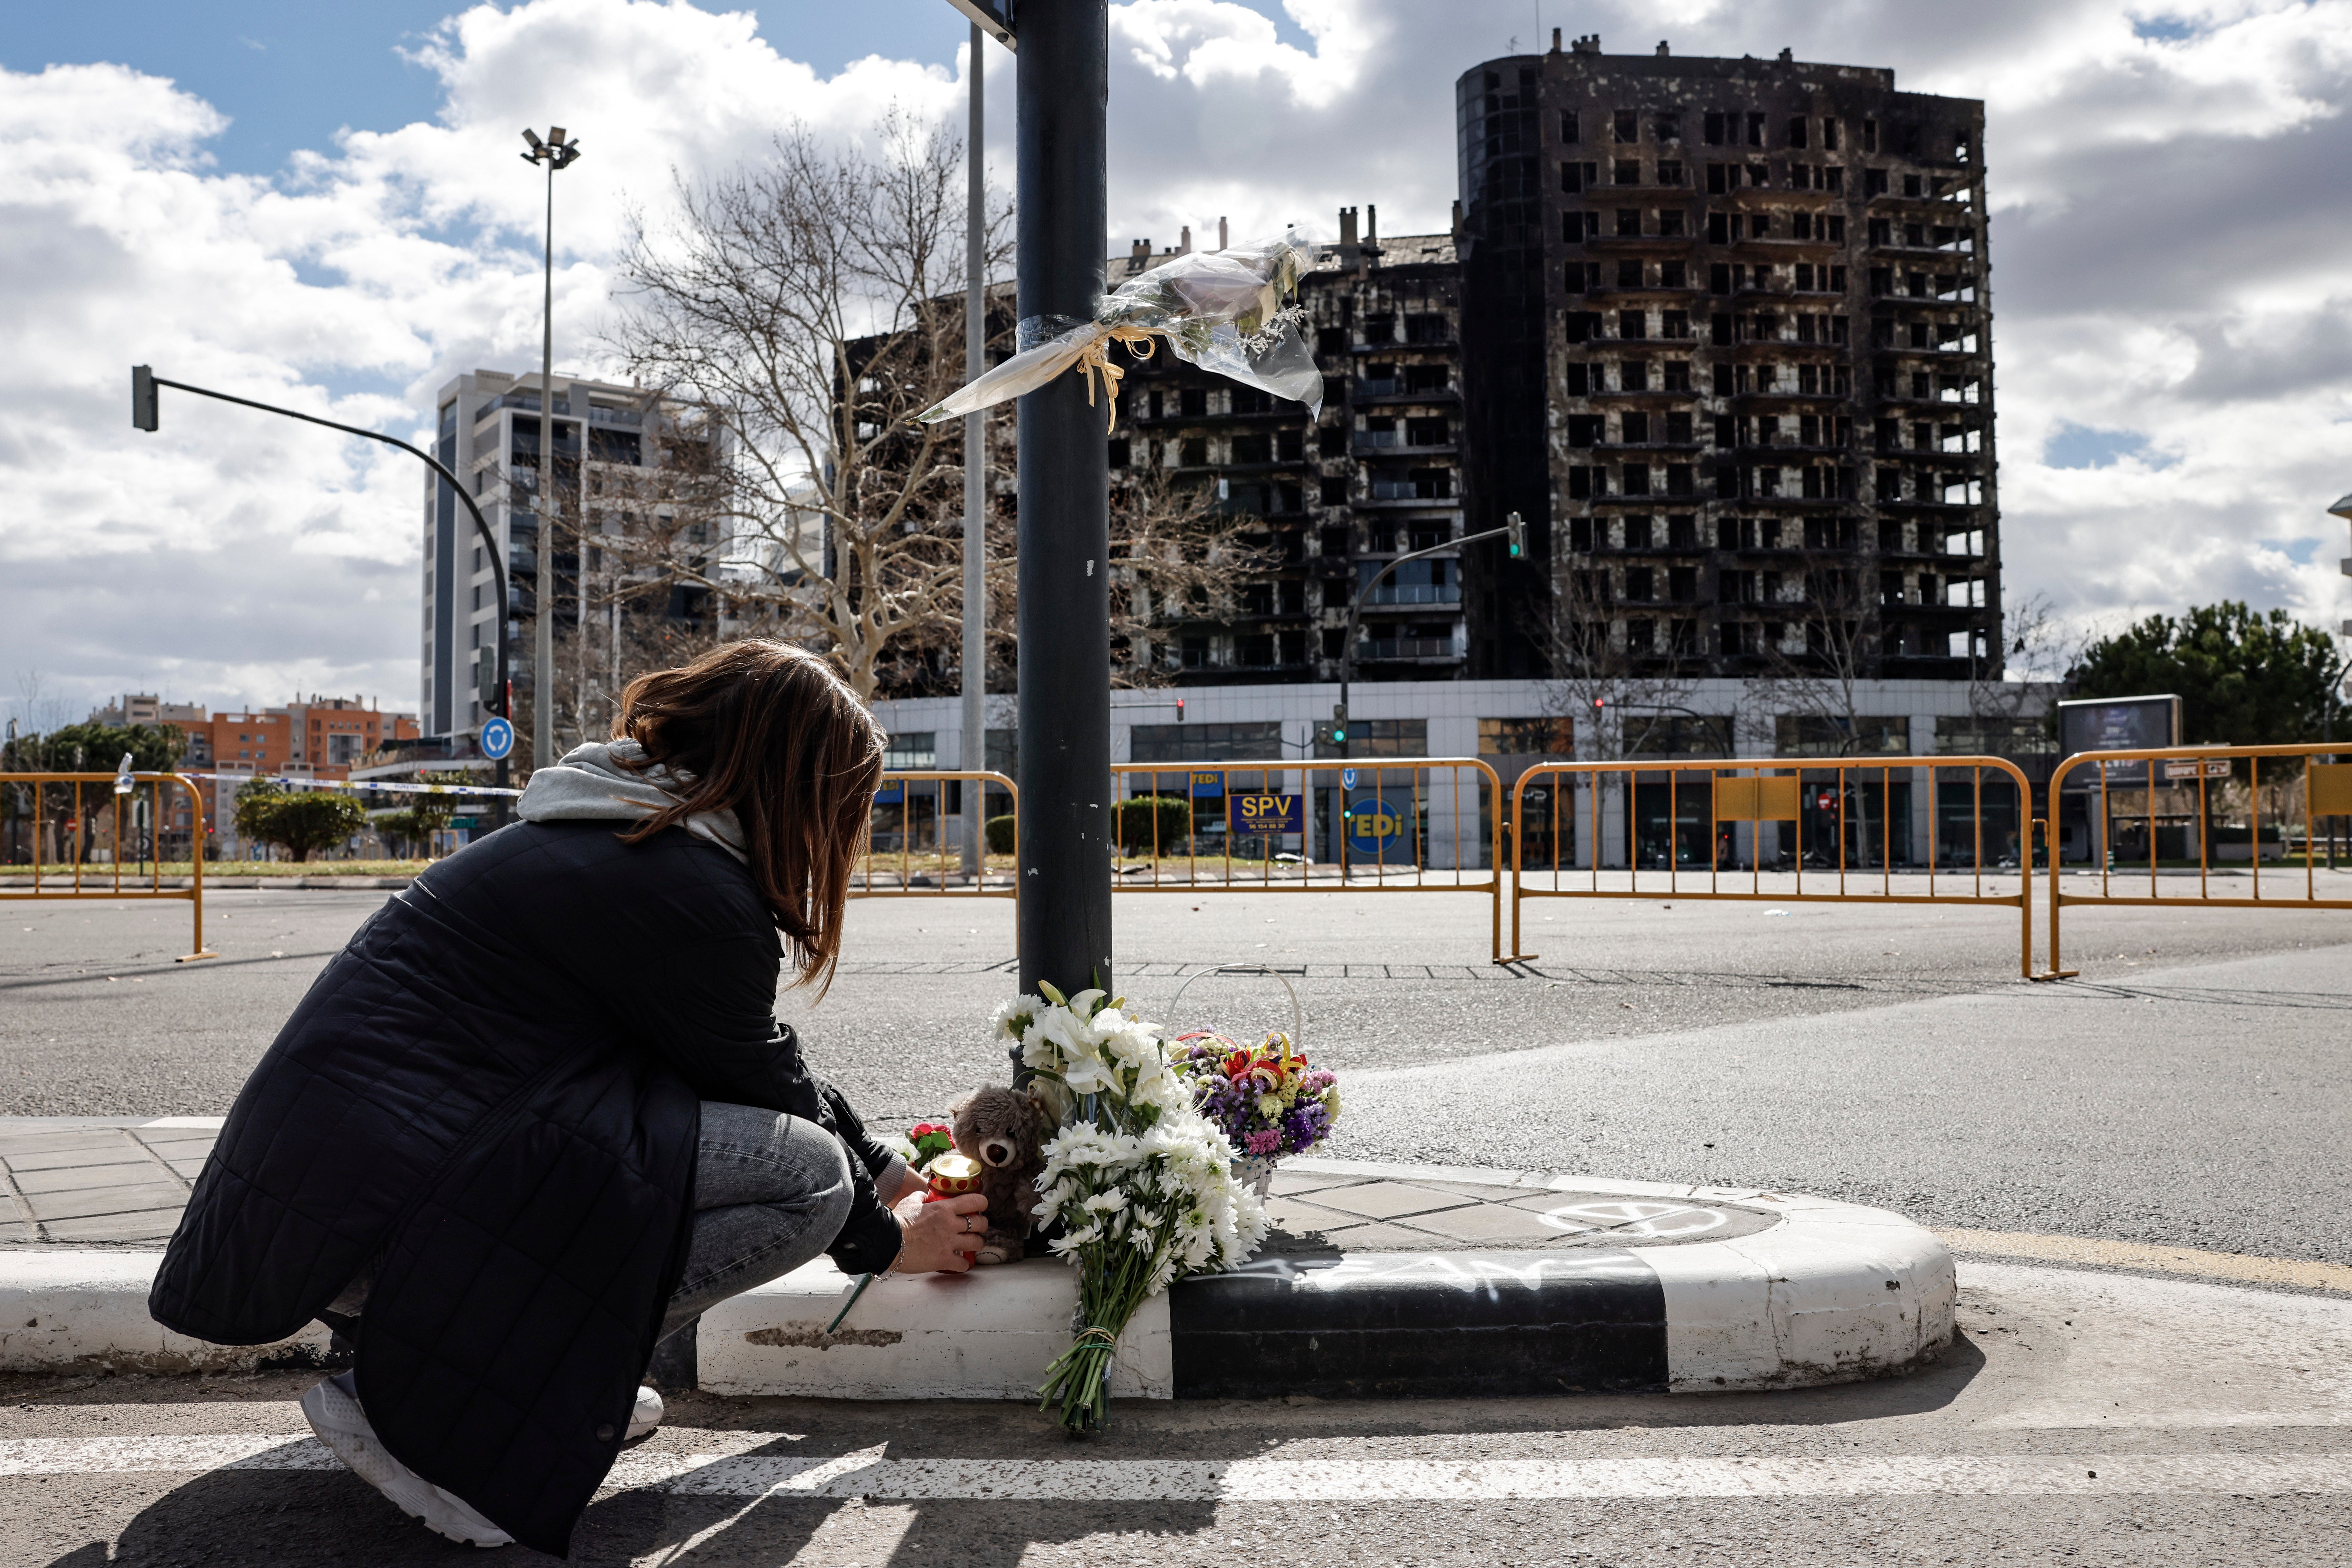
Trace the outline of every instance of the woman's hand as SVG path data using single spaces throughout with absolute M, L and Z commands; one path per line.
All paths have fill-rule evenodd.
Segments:
M 894 1273 L 969 1272 L 987 1229 L 985 1195 L 971 1193 L 927 1204 L 920 1193 L 908 1196 L 893 1208 L 901 1229 L 901 1247 L 889 1270 Z

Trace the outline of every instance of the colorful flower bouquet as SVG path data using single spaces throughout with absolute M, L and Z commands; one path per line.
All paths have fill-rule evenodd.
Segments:
M 1246 1260 L 1265 1234 L 1266 1218 L 1255 1196 L 1235 1185 L 1227 1139 L 1196 1110 L 1189 1085 L 1173 1071 L 1159 1025 L 1128 1016 L 1123 1004 L 1092 989 L 1068 998 L 1041 984 L 1044 998 L 1021 996 L 1000 1010 L 996 1032 L 1020 1047 L 1022 1066 L 1042 1084 L 1041 1101 L 1059 1115 L 1061 1129 L 1044 1147 L 1041 1219 L 1059 1224 L 1050 1247 L 1081 1271 L 1075 1342 L 1049 1369 L 1041 1399 L 1074 1434 L 1098 1427 L 1105 1417 L 1108 1368 L 1119 1335 L 1143 1301 L 1185 1274 L 1232 1268 Z
M 1283 1033 L 1270 1034 L 1263 1044 L 1251 1048 L 1223 1034 L 1199 1032 L 1178 1037 L 1172 1066 L 1192 1088 L 1195 1107 L 1223 1132 L 1237 1156 L 1265 1162 L 1307 1152 L 1328 1138 L 1339 1114 L 1340 1100 L 1334 1072 L 1313 1068 Z

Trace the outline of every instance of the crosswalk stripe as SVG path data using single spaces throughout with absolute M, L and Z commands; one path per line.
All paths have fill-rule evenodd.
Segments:
M 2352 1454 L 2099 1454 L 1814 1458 L 1654 1456 L 1564 1460 L 1462 1459 L 1023 1460 L 1003 1458 L 886 1458 L 880 1447 L 841 1456 L 772 1458 L 741 1452 L 783 1435 L 735 1434 L 727 1452 L 635 1451 L 621 1457 L 607 1485 L 614 1489 L 660 1489 L 681 1495 L 1034 1501 L 1375 1501 L 1803 1497 L 2231 1494 L 2352 1494 Z M 340 1464 L 312 1439 L 279 1436 L 0 1439 L 0 1476 L 333 1470 Z

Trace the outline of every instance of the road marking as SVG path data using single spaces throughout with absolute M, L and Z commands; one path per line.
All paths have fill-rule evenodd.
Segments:
M 2352 1267 L 2316 1261 L 2223 1253 L 2182 1247 L 2046 1235 L 1937 1228 L 1933 1233 L 1955 1252 L 2066 1263 L 2082 1263 L 2260 1284 L 2285 1285 L 2352 1293 Z
M 1371 1501 L 1969 1495 L 2352 1494 L 2352 1453 L 2305 1455 L 2224 1453 L 1810 1458 L 1637 1457 L 1578 1460 L 1024 1460 L 1003 1458 L 883 1458 L 886 1445 L 842 1456 L 764 1457 L 740 1453 L 745 1444 L 796 1440 L 784 1434 L 738 1434 L 725 1453 L 630 1452 L 617 1462 L 607 1487 L 704 1496 L 1022 1501 Z M 241 1436 L 0 1440 L 0 1476 L 340 1469 L 339 1462 L 310 1437 Z

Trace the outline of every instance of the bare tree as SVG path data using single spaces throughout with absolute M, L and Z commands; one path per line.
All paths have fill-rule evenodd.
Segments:
M 1863 712 L 1863 684 L 1874 677 L 1879 650 L 1877 620 L 1861 593 L 1859 574 L 1850 565 L 1816 563 L 1787 585 L 1798 597 L 1785 603 L 1786 616 L 1779 640 L 1768 640 L 1762 650 L 1767 670 L 1760 686 L 1767 707 L 1790 731 L 1776 748 L 1781 754 L 1847 758 L 1885 753 L 1884 735 L 1869 732 L 1866 721 L 1875 716 Z M 1853 794 L 1855 844 L 1864 858 L 1874 846 L 1892 849 L 1873 837 L 1867 789 L 1856 788 Z
M 950 136 L 917 134 L 895 116 L 883 125 L 879 157 L 829 152 L 803 132 L 780 140 L 771 161 L 707 186 L 679 186 L 676 220 L 660 228 L 636 217 L 624 265 L 637 305 L 615 337 L 635 379 L 698 411 L 711 437 L 693 451 L 708 479 L 630 507 L 631 522 L 604 543 L 627 584 L 669 584 L 710 600 L 723 635 L 774 635 L 828 652 L 862 697 L 952 689 L 961 681 L 962 428 L 960 420 L 919 426 L 913 417 L 961 384 L 963 363 L 961 148 Z M 1158 638 L 1174 606 L 1223 598 L 1235 581 L 1271 563 L 1255 520 L 1224 516 L 1205 490 L 1178 487 L 1147 465 L 1113 488 L 1112 657 L 1122 685 L 1166 679 Z M 987 630 L 992 689 L 1008 689 L 1017 662 L 1012 419 L 990 419 Z M 1011 349 L 1012 290 L 993 288 L 989 332 L 992 353 Z M 994 210 L 984 243 L 992 267 L 1009 262 L 1007 214 Z M 660 482 L 676 490 L 694 464 L 674 464 Z
M 1186 623 L 1232 619 L 1234 589 L 1275 564 L 1275 552 L 1261 518 L 1222 511 L 1211 486 L 1176 482 L 1160 468 L 1138 468 L 1111 489 L 1110 617 L 1114 685 L 1130 688 L 1165 684 L 1181 668 L 1181 656 L 1171 644 L 1175 627 Z
M 2043 718 L 2049 710 L 2048 687 L 2063 679 L 2068 669 L 2079 662 L 2084 643 L 2058 620 L 2048 595 L 2038 592 L 2005 609 L 2001 636 L 2006 647 L 1999 673 L 1979 672 L 1972 677 L 1969 690 L 1970 714 L 1980 720 L 2006 721 L 2011 729 L 2019 720 Z
M 1616 575 L 1603 559 L 1576 563 L 1559 574 L 1549 612 L 1532 625 L 1551 671 L 1544 691 L 1550 714 L 1573 722 L 1573 752 L 1578 760 L 1610 761 L 1628 755 L 1629 742 L 1641 742 L 1658 716 L 1685 709 L 1696 688 L 1685 662 L 1696 649 L 1680 647 L 1673 631 L 1659 638 L 1655 622 L 1633 613 L 1618 595 Z M 1647 631 L 1649 641 L 1641 645 L 1637 625 Z
M 1814 564 L 1787 583 L 1779 638 L 1768 638 L 1761 649 L 1765 668 L 1763 680 L 1772 711 L 1795 721 L 1797 744 L 1820 754 L 1852 756 L 1864 747 L 1862 689 L 1875 669 L 1878 645 L 1874 617 L 1862 599 L 1857 574 L 1851 566 Z
M 723 541 L 667 553 L 663 574 L 728 600 L 740 618 L 824 648 L 862 696 L 877 692 L 894 650 L 950 637 L 961 617 L 961 424 L 915 425 L 912 417 L 959 385 L 962 363 L 962 147 L 944 132 L 923 134 L 895 112 L 880 126 L 880 154 L 833 152 L 803 129 L 779 139 L 771 160 L 706 185 L 678 184 L 675 219 L 656 226 L 635 216 L 622 267 L 636 305 L 617 328 L 616 342 L 634 379 L 707 410 L 722 434 Z M 982 243 L 992 268 L 1009 260 L 1009 212 L 998 204 Z M 992 346 L 1003 349 L 1009 331 L 992 319 Z

